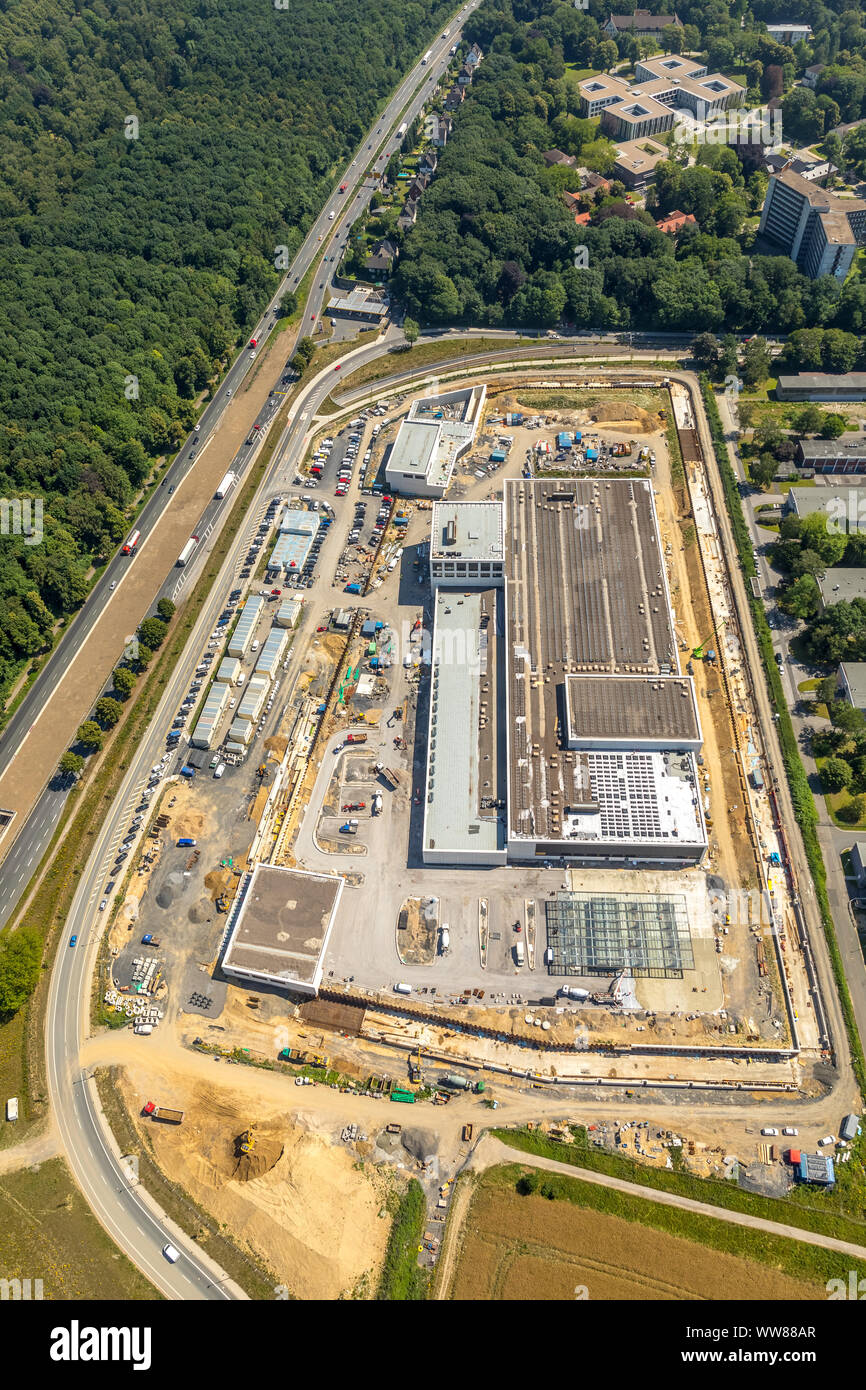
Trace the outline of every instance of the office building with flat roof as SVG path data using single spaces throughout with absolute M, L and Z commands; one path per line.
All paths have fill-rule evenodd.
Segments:
M 866 202 L 859 199 L 843 198 L 831 193 L 786 167 L 771 176 L 761 215 L 759 233 L 782 248 L 805 274 L 814 279 L 827 274 L 843 281 L 852 267 L 857 248 L 866 240 Z
M 451 479 L 456 462 L 472 445 L 480 422 L 487 389 L 483 385 L 414 401 L 406 418 L 402 423 L 386 462 L 385 477 L 390 491 L 413 496 L 443 498 Z
M 433 587 L 457 587 L 474 584 L 502 587 L 504 583 L 504 524 L 502 503 L 493 501 L 465 502 L 453 503 L 442 501 L 434 503 L 430 547 L 430 576 Z
M 325 953 L 344 886 L 344 878 L 258 863 L 242 879 L 229 914 L 221 963 L 225 974 L 246 984 L 275 987 L 303 994 L 315 994 L 321 981 Z

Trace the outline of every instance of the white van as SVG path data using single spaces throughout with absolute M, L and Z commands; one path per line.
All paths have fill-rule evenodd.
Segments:
M 258 638 L 251 643 L 250 651 L 254 653 L 258 651 L 260 643 L 259 644 Z
M 524 965 L 525 957 L 523 942 L 519 940 L 514 947 L 514 955 L 517 966 L 521 967 Z
M 408 995 L 412 993 L 412 986 L 404 982 L 397 982 L 394 986 L 394 992 L 404 995 Z
M 220 778 L 224 775 L 225 769 L 225 763 L 220 763 L 216 768 L 213 774 L 214 778 Z
M 150 1035 L 153 1030 L 152 1024 L 144 1024 L 136 1024 L 133 1030 L 135 1034 L 146 1035 Z
M 162 1250 L 163 1255 L 169 1262 L 173 1263 L 177 1262 L 180 1257 L 180 1253 L 172 1244 L 166 1244 Z

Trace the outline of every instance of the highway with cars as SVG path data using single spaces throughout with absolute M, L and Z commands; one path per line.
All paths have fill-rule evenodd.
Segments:
M 171 678 L 147 734 L 136 749 L 121 788 L 103 822 L 74 898 L 52 973 L 46 1021 L 47 1076 L 52 1105 L 69 1165 L 100 1222 L 145 1275 L 169 1298 L 219 1300 L 244 1296 L 160 1212 L 117 1154 L 97 1105 L 94 1085 L 79 1063 L 81 1044 L 88 1033 L 91 986 L 111 876 L 123 870 L 116 859 L 146 785 L 164 753 L 166 734 L 187 689 L 229 589 L 235 582 L 257 520 L 272 499 L 291 487 L 310 418 L 331 388 L 331 379 L 323 374 L 298 402 L 275 450 L 267 477 L 261 484 Z M 194 433 L 183 448 L 137 524 L 145 548 L 147 535 L 191 461 L 191 451 L 203 448 L 217 427 L 228 400 L 274 326 L 278 293 L 254 334 L 258 345 L 240 355 Z M 3 920 L 8 916 L 30 876 L 30 864 L 13 878 L 8 872 L 19 843 L 35 857 L 51 837 L 63 800 L 40 801 L 4 865 Z M 103 577 L 68 635 L 69 645 L 62 643 L 28 698 L 47 698 L 58 670 L 69 661 L 96 619 L 118 569 L 130 561 L 116 557 Z M 383 114 L 376 135 L 405 111 L 406 98 L 416 84 L 424 93 L 447 61 L 449 41 L 442 39 L 435 46 L 435 59 L 408 77 Z M 326 207 L 312 228 L 281 289 L 302 276 L 331 220 Z M 31 717 L 25 701 L 6 733 L 7 747 L 23 734 Z M 342 181 L 349 181 L 367 162 L 367 153 L 357 155 Z M 162 592 L 175 592 L 179 573 L 171 570 Z M 209 502 L 200 531 L 218 520 Z M 323 290 L 315 286 L 306 311 L 322 302 Z M 180 1259 L 171 1264 L 165 1254 L 166 1244 L 180 1250 Z M 363 358 L 387 350 L 380 344 L 364 351 Z M 343 212 L 347 220 L 358 215 L 352 203 Z
M 322 264 L 308 295 L 298 336 L 313 335 L 331 278 L 350 227 L 370 201 L 378 181 L 364 176 L 371 166 L 381 173 L 401 142 L 396 133 L 397 122 L 412 122 L 449 63 L 449 49 L 459 38 L 459 23 L 479 2 L 472 0 L 431 48 L 432 55 L 425 66 L 419 61 L 393 94 L 367 138 L 343 172 L 329 200 L 321 210 L 287 272 L 250 335 L 256 346 L 243 348 L 131 528 L 141 533 L 135 557 L 117 551 L 31 688 L 0 735 L 0 760 L 21 756 L 36 718 L 90 635 L 131 564 L 147 557 L 147 541 L 195 460 L 218 431 L 224 413 L 276 329 L 280 302 L 286 291 L 294 291 L 316 259 L 330 231 L 330 261 Z M 51 841 L 65 807 L 70 788 L 54 778 L 47 783 L 25 820 L 15 819 L 6 834 L 8 844 L 0 877 L 0 928 L 7 923 Z M 202 545 L 215 536 L 233 501 L 231 495 L 223 502 L 209 500 L 196 531 Z M 250 425 L 251 432 L 265 433 L 282 401 L 279 388 Z M 173 570 L 160 593 L 177 601 L 179 579 L 185 588 L 194 576 L 195 562 L 184 572 Z M 255 451 L 246 442 L 239 450 L 231 468 L 242 475 Z M 286 362 L 280 386 L 289 386 L 294 375 L 290 362 Z M 284 440 L 286 449 L 297 439 L 297 429 Z

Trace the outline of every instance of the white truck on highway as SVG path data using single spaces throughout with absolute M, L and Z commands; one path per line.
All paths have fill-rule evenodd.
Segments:
M 237 480 L 237 474 L 233 471 L 228 471 L 219 483 L 215 493 L 216 499 L 223 499 Z
M 185 566 L 192 555 L 198 542 L 198 536 L 193 536 L 187 541 L 180 554 L 176 563 L 180 567 Z

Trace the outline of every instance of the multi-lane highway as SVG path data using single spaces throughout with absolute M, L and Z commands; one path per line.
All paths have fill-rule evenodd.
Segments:
M 144 740 L 137 748 L 121 788 L 104 821 L 75 896 L 52 974 L 46 1023 L 47 1076 L 52 1105 L 68 1161 L 95 1214 L 120 1246 L 163 1293 L 172 1298 L 219 1300 L 241 1296 L 177 1231 L 166 1225 L 150 1199 L 119 1160 L 106 1136 L 91 1082 L 77 1061 L 87 1030 L 92 973 L 99 942 L 99 903 L 117 844 L 153 762 L 163 750 L 167 730 L 248 543 L 248 524 L 237 535 Z M 265 500 L 284 490 L 294 476 L 310 418 L 332 386 L 326 373 L 305 392 L 293 410 L 249 513 L 253 518 Z M 251 365 L 250 352 L 244 352 L 231 369 L 217 397 L 202 417 L 199 430 L 184 445 L 161 487 L 140 517 L 141 547 L 191 462 L 190 450 L 203 448 L 216 429 L 230 396 Z M 61 795 L 46 790 L 4 865 L 2 915 L 5 920 L 30 876 L 31 864 L 49 839 L 62 807 Z M 451 39 L 436 42 L 433 59 L 415 69 L 389 103 L 365 151 L 359 151 L 341 182 L 356 180 L 381 136 L 398 117 L 411 120 L 447 62 L 448 48 L 457 36 L 452 27 Z M 56 676 L 74 656 L 97 617 L 117 570 L 128 561 L 116 557 L 29 698 L 47 699 Z M 280 289 L 297 282 L 312 262 L 331 222 L 327 206 L 315 223 Z M 344 202 L 341 218 L 334 217 L 335 243 L 372 193 L 372 183 Z M 32 714 L 25 703 L 5 734 L 7 748 L 26 733 Z M 274 325 L 277 294 L 253 334 L 261 349 Z M 315 283 L 305 311 L 305 325 L 318 312 L 324 297 L 323 282 Z M 209 504 L 200 528 L 202 536 L 220 522 L 219 510 Z M 181 1260 L 171 1265 L 161 1252 L 169 1241 L 181 1250 Z M 349 357 L 364 360 L 388 349 L 381 344 Z M 269 424 L 274 412 L 273 397 L 258 423 Z M 163 586 L 166 593 L 178 583 L 174 569 Z M 29 852 L 30 859 L 21 866 L 12 856 Z M 382 158 L 387 159 L 394 141 L 385 143 Z
M 391 154 L 402 144 L 396 133 L 397 122 L 412 123 L 449 64 L 449 48 L 459 39 L 460 23 L 479 1 L 472 0 L 449 27 L 449 36 L 436 39 L 427 64 L 417 63 L 388 102 L 378 120 L 339 179 L 333 194 L 320 212 L 286 274 L 250 336 L 256 339 L 256 350 L 243 349 L 187 439 L 134 524 L 141 534 L 136 561 L 147 557 L 147 543 L 180 484 L 218 430 L 225 411 L 254 364 L 254 357 L 263 351 L 277 323 L 279 304 L 285 292 L 296 288 L 323 248 L 331 259 L 323 261 L 308 294 L 298 336 L 312 335 L 320 318 L 327 288 L 352 224 L 368 204 L 378 181 L 365 176 L 371 166 L 381 174 Z M 80 652 L 132 561 L 118 552 L 108 566 L 27 695 L 0 736 L 0 762 L 26 755 L 26 737 L 66 671 Z M 0 885 L 0 928 L 8 921 L 53 837 L 68 797 L 68 788 L 49 780 L 31 810 L 15 820 L 7 833 Z M 231 504 L 231 496 L 223 503 L 209 501 L 195 534 L 215 538 Z M 250 426 L 263 434 L 279 406 L 280 396 L 272 396 Z M 231 467 L 242 474 L 254 452 L 244 444 Z M 171 598 L 177 578 L 168 579 L 162 591 Z M 75 714 L 76 724 L 89 713 L 84 708 Z M 348 185 L 345 194 L 338 193 L 341 184 Z

